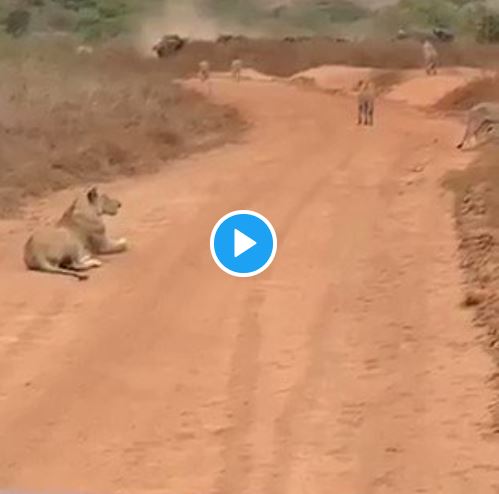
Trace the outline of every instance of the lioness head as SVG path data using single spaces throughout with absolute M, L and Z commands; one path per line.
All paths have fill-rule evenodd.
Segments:
M 358 81 L 356 86 L 355 89 L 359 91 L 361 91 L 365 88 L 366 84 L 366 80 L 362 79 Z
M 122 205 L 120 201 L 116 199 L 110 197 L 106 194 L 101 194 L 98 190 L 96 185 L 87 191 L 86 196 L 89 202 L 96 210 L 99 215 L 104 215 L 104 214 L 113 216 L 117 214 Z

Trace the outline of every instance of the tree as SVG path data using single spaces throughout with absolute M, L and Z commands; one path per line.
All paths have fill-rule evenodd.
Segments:
M 448 26 L 454 24 L 458 13 L 458 6 L 449 0 L 401 0 L 399 6 L 414 23 L 423 26 Z
M 482 15 L 482 16 L 478 23 L 478 27 L 476 35 L 477 42 L 488 43 L 499 42 L 499 13 L 489 13 Z
M 29 27 L 31 16 L 30 12 L 26 10 L 22 9 L 17 9 L 10 12 L 7 16 L 4 22 L 5 26 L 5 31 L 10 35 L 14 37 L 19 37 L 26 33 Z

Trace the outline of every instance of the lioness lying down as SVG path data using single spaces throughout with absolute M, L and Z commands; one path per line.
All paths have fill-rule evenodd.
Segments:
M 27 241 L 24 248 L 24 261 L 28 269 L 72 276 L 84 281 L 89 276 L 84 271 L 101 266 L 101 261 L 92 256 L 98 254 L 110 254 L 122 252 L 128 248 L 126 239 L 111 240 L 107 237 L 105 226 L 102 215 L 116 215 L 121 206 L 119 201 L 99 192 L 97 187 L 92 187 L 87 192 L 80 194 L 54 226 L 44 227 L 33 233 Z

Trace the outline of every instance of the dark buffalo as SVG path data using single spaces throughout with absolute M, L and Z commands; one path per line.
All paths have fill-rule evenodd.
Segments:
M 242 35 L 222 34 L 220 35 L 219 35 L 216 41 L 217 43 L 221 43 L 223 44 L 235 41 L 239 41 L 239 42 L 247 40 L 248 39 L 244 36 Z
M 449 30 L 444 28 L 434 28 L 433 31 L 434 36 L 439 40 L 445 42 L 449 42 L 453 41 L 455 37 L 453 33 Z
M 295 42 L 300 42 L 309 41 L 313 38 L 310 36 L 287 36 L 283 38 L 283 41 L 288 42 L 294 43 Z
M 159 59 L 171 55 L 184 47 L 187 41 L 186 39 L 181 37 L 177 35 L 164 35 L 152 48 L 156 53 Z

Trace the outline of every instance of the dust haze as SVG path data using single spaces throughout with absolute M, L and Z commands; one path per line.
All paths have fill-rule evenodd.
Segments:
M 166 0 L 160 9 L 142 20 L 138 30 L 138 49 L 143 54 L 151 56 L 151 47 L 163 34 L 177 34 L 183 37 L 207 41 L 214 41 L 221 33 L 241 34 L 247 36 L 258 37 L 264 35 L 257 28 L 246 26 L 234 19 L 218 19 L 209 8 L 206 0 L 187 0 L 180 2 L 173 0 Z

